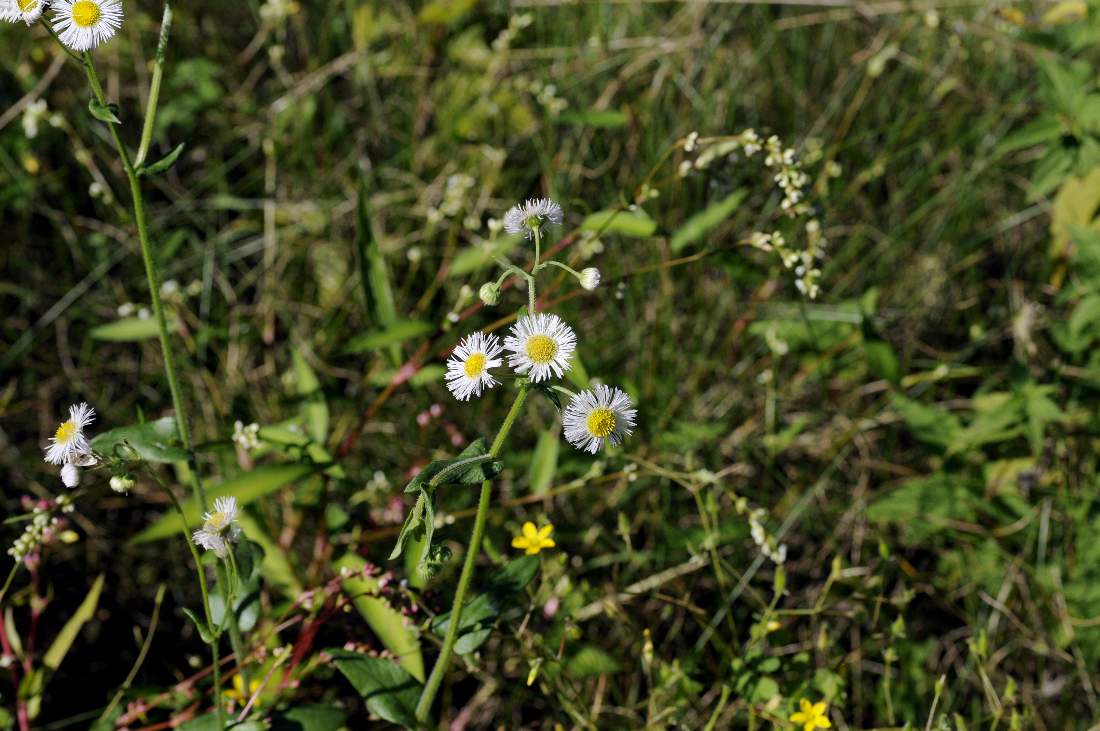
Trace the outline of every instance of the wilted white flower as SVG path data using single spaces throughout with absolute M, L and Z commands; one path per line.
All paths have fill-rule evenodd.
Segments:
M 499 356 L 503 350 L 496 336 L 478 331 L 471 334 L 459 342 L 447 363 L 446 384 L 457 400 L 464 401 L 468 400 L 473 396 L 480 396 L 483 390 L 487 390 L 498 384 L 488 369 L 502 365 L 503 361 Z
M 74 50 L 80 52 L 91 50 L 114 36 L 120 28 L 123 20 L 123 13 L 120 0 L 55 0 L 54 11 L 54 29 L 62 43 Z
M 75 464 L 67 463 L 62 467 L 61 474 L 61 478 L 64 485 L 68 488 L 74 488 L 79 485 L 80 479 L 79 469 Z
M 620 444 L 624 436 L 632 433 L 637 412 L 627 394 L 620 389 L 598 384 L 593 390 L 583 391 L 574 396 L 564 411 L 562 417 L 563 431 L 567 441 L 577 448 L 595 454 L 609 441 L 612 445 Z
M 0 0 L 0 19 L 10 22 L 22 21 L 29 25 L 38 20 L 47 6 L 47 0 Z
M 77 405 L 70 406 L 69 413 L 69 419 L 58 426 L 53 437 L 49 438 L 51 443 L 46 450 L 45 461 L 52 464 L 59 465 L 75 461 L 74 457 L 91 453 L 90 445 L 82 430 L 94 421 L 95 411 L 84 402 Z
M 527 374 L 534 383 L 546 380 L 552 376 L 559 377 L 571 367 L 569 359 L 576 347 L 576 333 L 557 315 L 541 313 L 524 317 L 512 327 L 511 334 L 504 340 L 504 347 L 512 353 L 508 357 L 509 365 L 520 374 Z
M 503 225 L 506 232 L 514 234 L 522 233 L 529 239 L 533 237 L 536 230 L 540 230 L 544 222 L 560 226 L 563 220 L 563 212 L 559 204 L 549 199 L 530 199 L 522 204 L 518 204 L 509 209 L 505 215 Z
M 205 513 L 203 517 L 203 527 L 193 533 L 193 540 L 195 544 L 207 550 L 212 550 L 220 558 L 226 558 L 230 549 L 231 544 L 236 542 L 240 539 L 241 530 L 237 522 L 238 508 L 236 498 L 232 497 L 220 497 L 215 500 L 214 511 Z
M 599 286 L 601 279 L 600 271 L 594 267 L 589 267 L 582 270 L 578 279 L 583 288 L 590 291 L 595 289 Z

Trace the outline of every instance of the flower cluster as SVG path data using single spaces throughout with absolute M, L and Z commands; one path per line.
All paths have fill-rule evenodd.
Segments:
M 784 564 L 787 556 L 787 546 L 781 543 L 767 531 L 764 524 L 767 514 L 766 510 L 759 507 L 751 508 L 745 498 L 738 497 L 734 503 L 737 514 L 747 516 L 750 527 L 750 534 L 753 541 L 764 555 L 776 564 Z
M 61 480 L 66 487 L 73 488 L 79 485 L 80 479 L 79 468 L 93 466 L 99 461 L 91 450 L 90 443 L 84 432 L 85 428 L 95 420 L 95 411 L 86 403 L 70 406 L 69 418 L 58 426 L 45 451 L 44 460 L 48 463 L 61 466 Z
M 779 137 L 772 135 L 763 140 L 752 128 L 735 135 L 726 137 L 700 138 L 697 133 L 691 133 L 683 142 L 682 147 L 685 153 L 697 153 L 693 159 L 684 160 L 678 169 L 681 177 L 710 167 L 715 161 L 743 154 L 745 158 L 751 158 L 763 151 L 763 164 L 771 173 L 772 179 L 782 196 L 779 206 L 784 218 L 804 220 L 805 245 L 802 249 L 792 246 L 780 231 L 754 231 L 743 242 L 761 250 L 775 253 L 785 269 L 794 270 L 796 287 L 806 298 L 815 299 L 820 292 L 820 262 L 824 257 L 827 243 L 818 220 L 812 217 L 813 209 L 808 200 L 808 188 L 810 181 L 795 150 L 784 146 Z M 832 166 L 827 171 L 831 176 L 836 172 Z
M 39 20 L 47 8 L 52 4 L 53 14 L 53 30 L 64 45 L 77 52 L 89 51 L 115 36 L 121 27 L 123 16 L 121 0 L 0 0 L 0 19 L 10 22 L 21 21 L 29 25 Z
M 234 425 L 234 432 L 231 440 L 241 449 L 246 453 L 260 446 L 259 431 L 259 424 L 253 423 L 246 425 L 241 421 L 237 420 Z
M 446 386 L 458 400 L 467 401 L 498 385 L 500 381 L 492 375 L 491 369 L 500 367 L 505 360 L 517 377 L 524 377 L 536 384 L 562 378 L 572 367 L 571 359 L 577 347 L 577 334 L 563 319 L 554 314 L 529 312 L 514 324 L 502 342 L 492 334 L 475 332 L 459 341 L 447 363 Z M 620 389 L 599 384 L 593 389 L 574 394 L 562 414 L 563 430 L 566 440 L 576 448 L 596 454 L 606 443 L 617 445 L 633 430 L 637 413 L 628 395 Z M 512 234 L 522 233 L 538 242 L 544 224 L 560 224 L 564 218 L 560 205 L 549 199 L 533 199 L 511 208 L 504 217 L 503 229 Z M 534 271 L 551 264 L 570 272 L 586 291 L 599 287 L 601 276 L 598 269 L 590 267 L 578 272 L 559 262 L 552 261 L 540 263 L 536 261 Z M 479 294 L 486 304 L 496 304 L 500 295 L 502 279 L 483 285 Z M 533 287 L 533 277 L 523 272 L 518 273 Z M 555 390 L 566 390 L 554 385 Z
M 36 501 L 31 512 L 31 519 L 21 535 L 17 538 L 7 552 L 11 556 L 17 561 L 32 561 L 37 554 L 40 547 L 51 542 L 64 525 L 64 519 L 52 513 L 56 509 L 63 513 L 71 513 L 75 507 L 71 497 L 63 493 L 54 501 Z

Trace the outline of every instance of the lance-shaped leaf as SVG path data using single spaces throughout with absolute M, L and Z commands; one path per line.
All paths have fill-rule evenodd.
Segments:
M 534 577 L 539 565 L 538 556 L 522 556 L 508 563 L 490 578 L 484 591 L 464 605 L 454 651 L 462 655 L 471 653 L 487 640 L 498 618 L 507 608 L 516 604 L 516 597 Z M 450 611 L 437 616 L 432 625 L 432 630 L 441 637 L 445 636 L 450 624 Z
M 485 440 L 480 438 L 473 442 L 455 458 L 433 461 L 421 470 L 408 484 L 405 489 L 405 493 L 413 493 L 426 488 L 432 490 L 442 485 L 474 485 L 495 477 L 503 468 L 503 463 L 489 456 Z
M 391 661 L 373 657 L 342 649 L 331 648 L 324 651 L 333 658 L 337 667 L 363 699 L 369 711 L 385 720 L 407 728 L 416 728 L 415 709 L 423 686 L 399 665 Z

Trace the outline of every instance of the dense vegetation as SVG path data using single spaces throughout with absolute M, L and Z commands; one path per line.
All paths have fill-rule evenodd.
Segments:
M 476 486 L 449 485 L 436 496 L 433 561 L 387 560 L 412 502 L 401 490 L 421 468 L 495 434 L 508 409 L 510 382 L 469 404 L 455 401 L 443 383 L 444 362 L 460 336 L 477 329 L 507 331 L 527 297 L 507 286 L 495 308 L 477 298 L 501 254 L 526 267 L 531 243 L 493 229 L 517 200 L 550 196 L 566 213 L 543 247 L 574 268 L 599 267 L 601 286 L 589 292 L 563 270 L 543 277 L 539 298 L 577 330 L 579 359 L 564 383 L 580 389 L 596 374 L 624 388 L 639 410 L 634 435 L 594 458 L 565 443 L 552 399 L 532 397 L 503 449 L 473 591 L 478 601 L 432 715 L 450 728 L 789 728 L 802 700 L 825 703 L 834 728 L 1087 728 L 1100 721 L 1100 507 L 1096 506 L 1100 314 L 1100 95 L 1094 94 L 1098 7 L 1076 2 L 1021 8 L 929 3 L 819 4 L 448 2 L 193 1 L 176 6 L 149 161 L 183 150 L 141 184 L 198 463 L 181 454 L 124 173 L 82 70 L 37 26 L 0 26 L 0 507 L 5 545 L 18 539 L 36 502 L 68 494 L 76 510 L 4 593 L 0 727 L 71 728 L 207 727 L 215 696 L 194 565 L 161 482 L 186 502 L 193 469 L 243 503 L 240 620 L 252 678 L 267 681 L 246 718 L 290 729 L 360 728 L 401 717 L 402 693 L 361 698 L 356 658 L 378 657 L 421 682 L 442 642 L 437 614 L 449 611 L 478 499 Z M 770 169 L 740 152 L 692 167 L 711 140 L 751 129 L 793 148 L 809 178 L 807 203 L 827 243 L 817 298 L 805 298 L 776 253 L 752 246 L 752 233 L 786 226 Z M 129 147 L 138 147 L 163 4 L 129 1 L 120 34 L 94 54 Z M 98 411 L 92 435 L 130 425 L 132 489 L 112 492 L 109 471 L 88 470 L 78 491 L 67 491 L 41 452 L 70 405 L 85 400 Z M 526 561 L 510 544 L 524 522 L 553 523 L 555 546 Z M 222 681 L 238 713 L 248 697 L 228 641 L 221 641 Z M 257 447 L 233 430 L 258 423 Z M 800 247 L 804 230 L 781 229 Z

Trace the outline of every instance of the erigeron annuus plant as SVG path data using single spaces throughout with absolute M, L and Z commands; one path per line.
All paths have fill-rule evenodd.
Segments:
M 204 512 L 201 528 L 189 535 L 186 514 L 172 491 L 122 435 L 108 452 L 98 451 L 86 431 L 95 418 L 95 411 L 85 403 L 72 406 L 45 449 L 45 461 L 60 468 L 60 479 L 66 488 L 76 488 L 81 482 L 81 469 L 94 468 L 111 472 L 110 489 L 124 494 L 134 486 L 132 471 L 142 469 L 165 493 L 180 516 L 185 540 L 194 562 L 203 604 L 203 618 L 185 609 L 211 650 L 214 707 L 219 729 L 226 725 L 221 688 L 220 639 L 227 630 L 244 686 L 250 687 L 247 659 L 235 609 L 243 581 L 236 555 L 238 542 L 253 566 L 256 562 L 254 545 L 242 540 L 236 500 L 230 497 L 219 498 L 209 512 L 207 494 L 198 468 L 161 294 L 170 295 L 179 285 L 162 285 L 148 228 L 141 180 L 169 169 L 180 155 L 183 144 L 157 162 L 148 162 L 173 14 L 173 0 L 165 3 L 138 147 L 133 153 L 122 138 L 121 109 L 107 101 L 91 51 L 114 38 L 124 23 L 122 0 L 0 0 L 0 20 L 32 26 L 38 23 L 68 57 L 82 66 L 91 93 L 88 108 L 93 117 L 107 126 L 131 193 L 132 212 L 145 270 L 153 318 L 156 325 L 174 412 L 173 439 L 179 443 L 189 469 L 194 502 Z M 20 566 L 32 567 L 42 546 L 50 541 L 61 522 L 52 512 L 71 512 L 74 496 L 62 495 L 48 507 L 36 507 L 27 529 L 8 552 L 16 560 L 0 593 L 2 601 Z M 198 552 L 201 547 L 217 556 L 214 566 L 223 609 L 221 619 L 216 622 L 211 601 L 215 587 L 208 587 L 205 567 Z M 249 427 L 238 440 L 253 444 L 257 431 Z M 20 723 L 25 728 L 31 719 L 21 708 Z
M 572 357 L 580 342 L 575 330 L 557 314 L 538 311 L 537 286 L 539 274 L 556 267 L 572 275 L 584 290 L 594 290 L 600 283 L 600 272 L 593 266 L 579 272 L 561 262 L 542 258 L 542 241 L 549 226 L 561 225 L 565 217 L 560 205 L 549 199 L 534 199 L 512 207 L 503 218 L 503 228 L 509 234 L 522 236 L 531 243 L 532 263 L 527 270 L 500 258 L 501 276 L 481 287 L 480 296 L 486 305 L 497 305 L 508 278 L 526 284 L 527 303 L 502 341 L 495 333 L 473 332 L 460 339 L 447 362 L 445 382 L 454 397 L 461 402 L 482 397 L 506 381 L 515 381 L 516 397 L 493 441 L 488 448 L 484 439 L 478 439 L 457 457 L 430 463 L 405 488 L 418 497 L 408 515 L 390 559 L 399 557 L 414 537 L 422 543 L 418 564 L 430 573 L 439 562 L 444 549 L 433 545 L 436 490 L 446 485 L 482 483 L 474 524 L 455 592 L 447 630 L 440 653 L 416 705 L 416 718 L 426 720 L 440 685 L 450 665 L 466 599 L 479 553 L 492 497 L 492 480 L 504 466 L 498 459 L 505 441 L 533 390 L 548 396 L 560 410 L 564 438 L 577 449 L 594 454 L 609 445 L 617 445 L 634 430 L 637 412 L 629 396 L 619 388 L 603 385 L 574 393 L 557 382 L 572 366 Z M 530 556 L 554 545 L 551 523 L 539 529 L 529 522 L 512 544 Z M 563 408 L 561 395 L 570 399 Z

